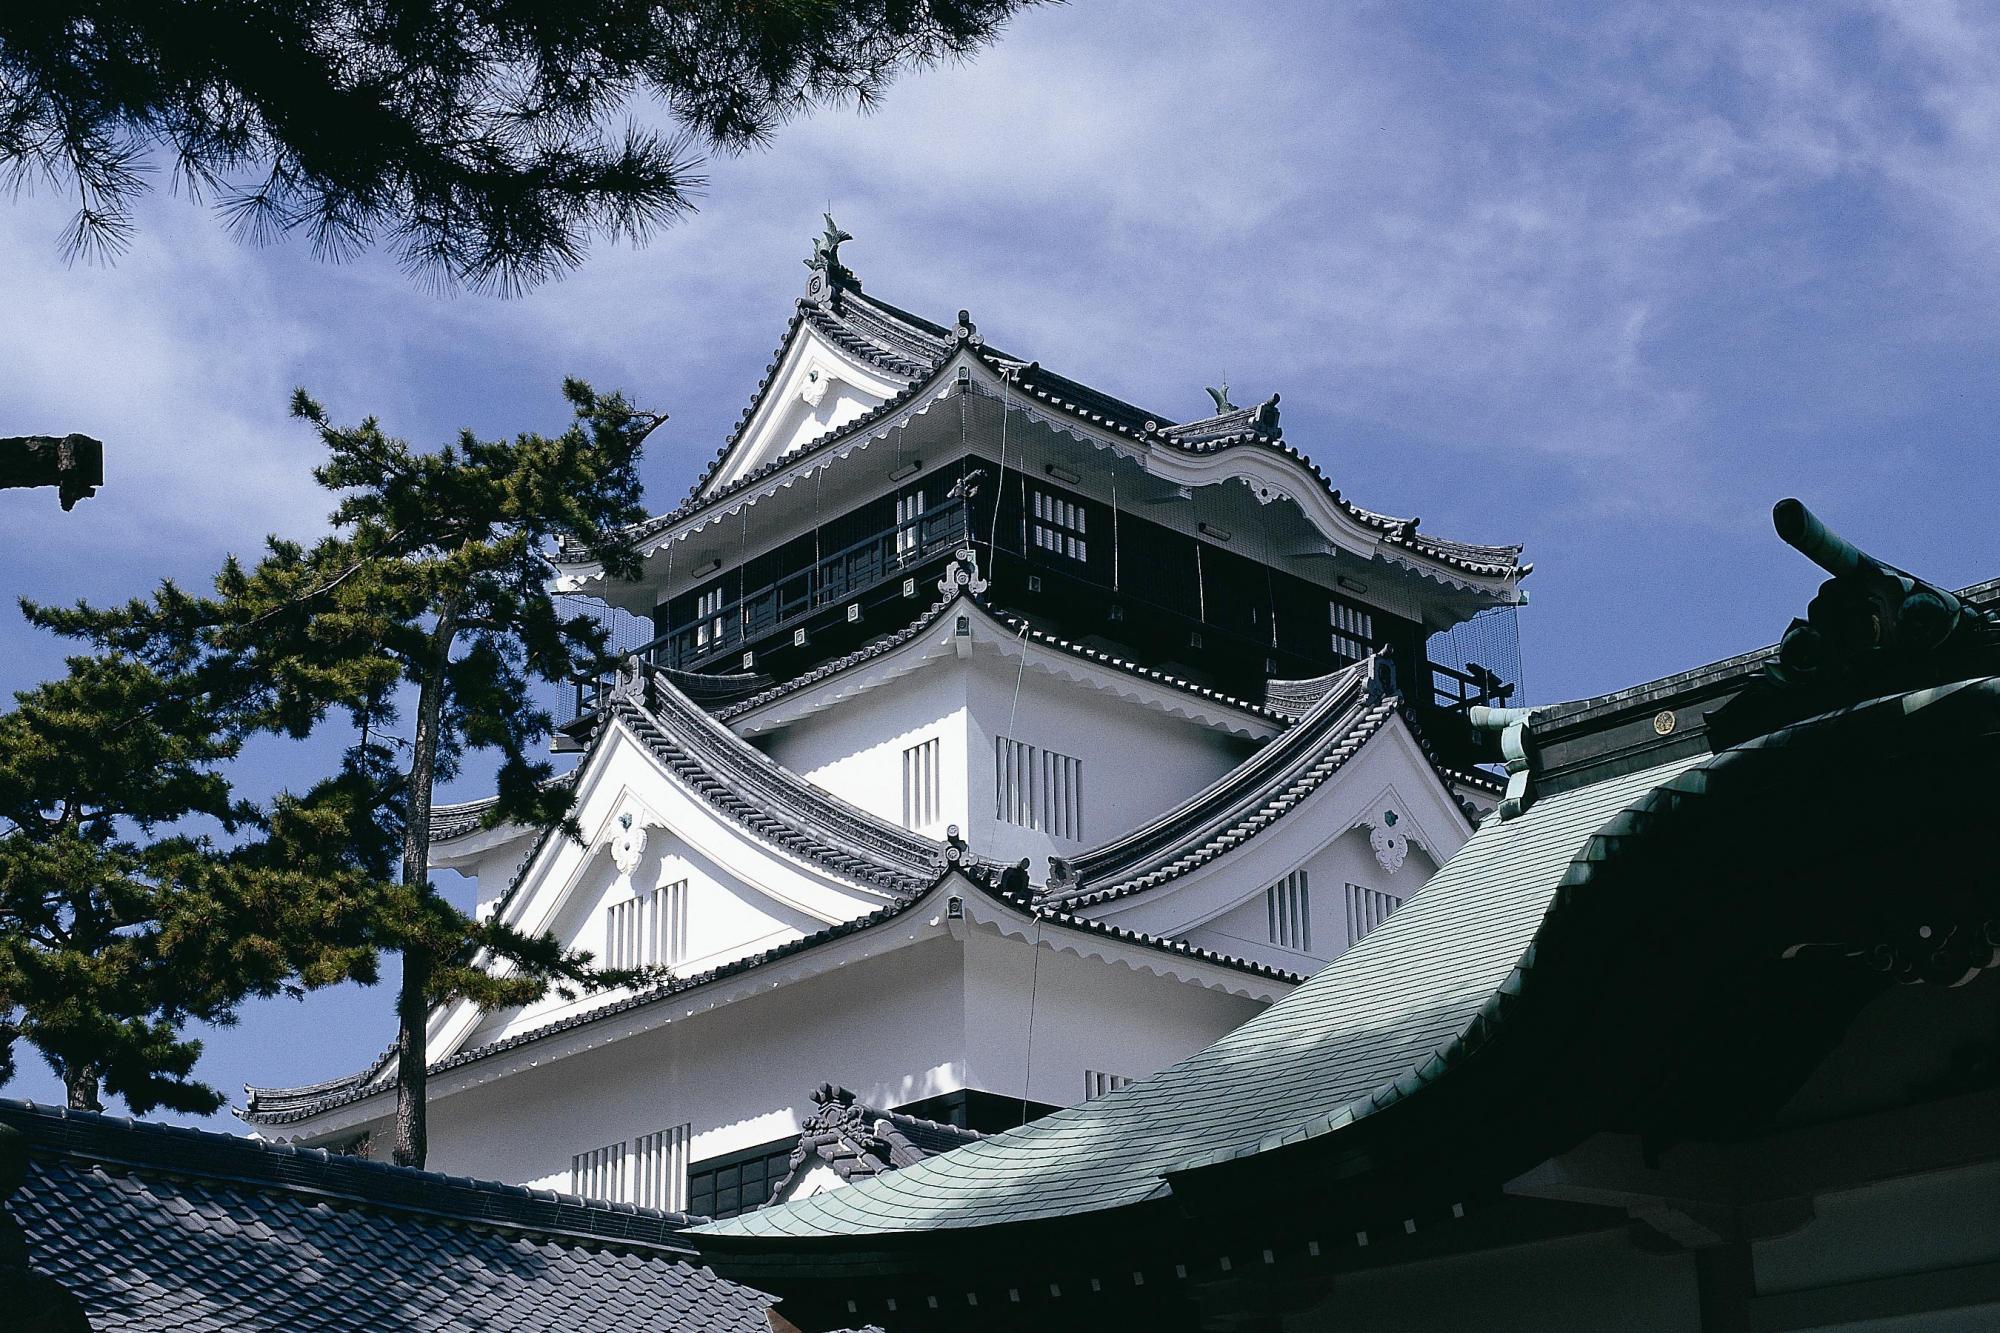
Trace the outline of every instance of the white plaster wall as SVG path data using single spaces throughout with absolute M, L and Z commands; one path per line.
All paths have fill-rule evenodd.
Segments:
M 967 782 L 970 805 L 967 837 L 976 853 L 1005 863 L 1029 856 L 1034 879 L 1043 879 L 1047 855 L 1072 856 L 1118 837 L 1176 805 L 1241 763 L 1259 743 L 1157 713 L 1144 706 L 1036 671 L 1031 644 L 1027 666 L 989 654 L 975 654 L 968 680 Z M 1083 761 L 1081 838 L 1069 839 L 1000 821 L 996 816 L 995 738 L 1003 736 Z
M 1118 836 L 1174 806 L 1243 761 L 1261 742 L 1226 733 L 1034 668 L 1032 644 L 1027 669 L 981 644 L 968 659 L 947 655 L 908 674 L 755 739 L 774 759 L 816 784 L 891 822 L 902 823 L 902 751 L 933 735 L 941 737 L 941 816 L 917 831 L 941 838 L 947 825 L 958 824 L 977 854 L 1005 862 L 1030 856 L 1035 879 L 1042 879 L 1048 854 L 1070 856 Z M 1083 761 L 1082 838 L 1060 838 L 997 820 L 993 745 L 1000 734 Z
M 607 959 L 608 915 L 614 906 L 682 880 L 688 884 L 686 956 L 673 968 L 680 975 L 693 975 L 796 939 L 823 928 L 824 923 L 762 893 L 670 832 L 654 829 L 641 862 L 629 876 L 619 873 L 606 850 L 598 849 L 548 928 L 571 948 L 590 950 L 601 963 Z M 625 995 L 620 991 L 566 999 L 553 993 L 530 1005 L 485 1016 L 467 1043 L 474 1046 L 537 1028 Z
M 942 839 L 949 824 L 965 827 L 967 818 L 967 704 L 964 673 L 956 658 L 926 664 L 912 673 L 756 739 L 778 763 L 847 801 L 891 823 L 903 824 L 902 771 L 904 751 L 933 737 L 939 738 L 940 801 L 937 818 L 917 824 L 914 831 Z
M 526 834 L 520 838 L 482 854 L 466 872 L 475 879 L 475 914 L 482 919 L 490 914 L 511 884 L 523 860 L 536 841 L 534 834 Z
M 676 1018 L 665 1026 L 433 1100 L 430 1169 L 567 1190 L 571 1155 L 683 1123 L 692 1125 L 691 1162 L 794 1135 L 811 1106 L 809 1093 L 823 1081 L 841 1083 L 875 1104 L 902 1104 L 962 1087 L 964 994 L 958 944 L 942 935 L 717 1009 Z
M 956 938 L 939 928 L 916 942 L 708 1011 L 696 995 L 664 1026 L 468 1087 L 453 1086 L 478 1068 L 435 1078 L 430 1117 L 430 1170 L 567 1190 L 572 1155 L 684 1123 L 692 1126 L 691 1163 L 795 1135 L 820 1082 L 842 1083 L 870 1105 L 891 1107 L 968 1087 L 1064 1106 L 1082 1099 L 1086 1068 L 1141 1078 L 1206 1046 L 1262 1009 L 1262 1003 L 1014 939 L 972 926 Z M 1028 1024 L 1030 995 L 1035 999 L 1031 1048 Z
M 1234 956 L 1256 960 L 1298 972 L 1312 973 L 1356 943 L 1347 912 L 1347 886 L 1351 884 L 1410 900 L 1437 869 L 1422 849 L 1411 847 L 1398 871 L 1389 874 L 1371 851 L 1366 829 L 1353 829 L 1305 859 L 1311 950 L 1292 949 L 1271 941 L 1266 886 L 1259 886 L 1244 902 L 1186 934 L 1188 942 Z
M 1058 1106 L 1083 1101 L 1086 1069 L 1142 1079 L 1209 1045 L 1265 1008 L 1261 1002 L 1049 948 L 1031 949 L 1027 942 L 973 930 L 966 940 L 967 1085 Z

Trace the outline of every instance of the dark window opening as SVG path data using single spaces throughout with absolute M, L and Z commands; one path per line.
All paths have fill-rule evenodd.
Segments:
M 793 1137 L 700 1161 L 690 1167 L 687 1211 L 694 1215 L 721 1219 L 759 1208 L 768 1202 L 774 1189 L 790 1171 L 790 1156 L 799 1141 Z

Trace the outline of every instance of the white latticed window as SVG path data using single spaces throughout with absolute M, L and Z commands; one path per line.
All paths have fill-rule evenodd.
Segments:
M 1270 941 L 1282 947 L 1310 953 L 1311 947 L 1309 886 L 1307 872 L 1300 868 L 1267 889 L 1267 911 Z
M 683 1124 L 641 1136 L 635 1141 L 632 1170 L 633 1204 L 667 1211 L 686 1210 L 691 1125 Z
M 1083 761 L 1002 736 L 995 739 L 996 818 L 1005 823 L 1044 831 L 1055 837 L 1079 841 L 1083 836 Z
M 939 815 L 941 778 L 939 762 L 940 742 L 936 737 L 902 750 L 903 825 L 912 830 L 922 829 L 934 823 Z
M 606 966 L 615 969 L 678 965 L 686 958 L 688 881 L 681 880 L 609 907 L 607 914 Z
M 1346 887 L 1347 900 L 1346 909 L 1349 945 L 1356 943 L 1378 926 L 1403 903 L 1404 899 L 1381 891 L 1348 883 Z
M 1351 661 L 1359 661 L 1372 651 L 1374 640 L 1371 612 L 1364 608 L 1339 600 L 1330 600 L 1331 648 L 1335 655 Z
M 896 502 L 896 521 L 895 550 L 899 557 L 913 553 L 920 548 L 922 535 L 919 520 L 925 508 L 923 492 L 919 490 L 899 497 Z
M 1129 1084 L 1131 1080 L 1128 1076 L 1091 1070 L 1085 1070 L 1085 1099 L 1098 1097 Z
M 723 587 L 718 585 L 697 595 L 696 608 L 697 621 L 696 630 L 696 647 L 701 648 L 721 639 L 723 622 L 719 615 L 723 600 Z
M 610 1201 L 622 1201 L 625 1187 L 625 1143 L 622 1141 L 572 1156 L 571 1192 L 586 1198 Z
M 1086 513 L 1081 505 L 1055 494 L 1036 488 L 1031 490 L 1032 520 L 1029 526 L 1029 539 L 1033 547 L 1078 561 L 1087 561 Z

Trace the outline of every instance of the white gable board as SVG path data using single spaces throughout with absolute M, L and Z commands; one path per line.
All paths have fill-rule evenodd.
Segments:
M 790 340 L 765 394 L 740 432 L 729 456 L 702 490 L 705 495 L 713 493 L 862 416 L 909 387 L 910 381 L 890 376 L 843 351 L 803 323 Z
M 722 816 L 658 762 L 619 722 L 606 726 L 580 774 L 576 815 L 584 843 L 553 834 L 541 843 L 503 914 L 505 921 L 528 933 L 551 932 L 570 946 L 602 954 L 606 940 L 605 914 L 613 903 L 675 882 L 686 882 L 687 970 L 706 969 L 867 913 L 889 901 L 877 890 L 846 881 L 770 846 Z M 616 1000 L 616 993 L 568 1000 L 553 996 L 529 1007 L 484 1018 L 469 1003 L 452 1004 L 432 1016 L 431 1058 L 441 1059 L 476 1041 L 506 1036 Z

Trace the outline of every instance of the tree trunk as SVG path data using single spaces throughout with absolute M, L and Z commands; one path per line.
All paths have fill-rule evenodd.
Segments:
M 66 1102 L 69 1109 L 96 1112 L 103 1112 L 97 1067 L 91 1063 L 67 1069 L 65 1076 Z
M 433 962 L 427 941 L 415 938 L 402 950 L 402 978 L 398 1001 L 396 1141 L 392 1158 L 397 1165 L 422 1168 L 427 1159 L 427 1044 L 428 992 Z M 402 882 L 420 894 L 428 893 L 428 857 L 433 781 L 446 670 L 457 625 L 457 604 L 446 604 L 431 635 L 432 654 L 421 683 L 408 786 L 408 808 L 403 853 Z

